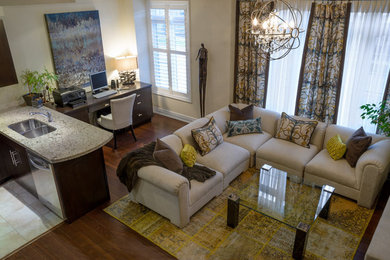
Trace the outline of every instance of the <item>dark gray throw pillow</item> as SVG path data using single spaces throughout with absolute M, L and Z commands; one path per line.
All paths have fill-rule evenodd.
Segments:
M 363 127 L 361 127 L 353 133 L 353 134 L 347 141 L 347 150 L 345 156 L 345 157 L 347 161 L 350 165 L 351 167 L 355 167 L 360 156 L 367 150 L 370 145 L 372 141 L 372 137 L 367 135 L 364 130 Z
M 167 144 L 159 139 L 157 139 L 156 142 L 155 149 L 153 153 L 153 156 L 156 161 L 159 162 L 164 165 L 164 167 L 172 171 L 180 174 L 183 170 L 183 163 L 178 154 Z
M 242 109 L 240 109 L 231 105 L 229 105 L 230 115 L 230 121 L 234 121 L 245 120 L 253 119 L 253 104 L 250 105 Z

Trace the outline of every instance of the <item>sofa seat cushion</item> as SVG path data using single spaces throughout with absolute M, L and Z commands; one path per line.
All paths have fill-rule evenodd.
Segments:
M 227 137 L 227 133 L 223 134 L 224 141 L 227 142 L 234 144 L 243 148 L 249 151 L 251 156 L 251 165 L 253 165 L 252 158 L 254 159 L 255 154 L 257 149 L 267 141 L 273 137 L 268 133 L 264 131 L 262 132 L 264 133 L 249 134 Z
M 190 204 L 191 206 L 204 196 L 206 195 L 214 189 L 217 189 L 222 190 L 223 182 L 223 176 L 220 172 L 216 171 L 216 173 L 213 177 L 208 179 L 204 182 L 199 182 L 195 180 L 191 180 L 191 187 L 189 192 L 189 196 Z
M 307 163 L 317 154 L 319 150 L 317 146 L 312 144 L 309 148 L 303 147 L 288 141 L 275 138 L 271 138 L 259 148 L 256 152 L 256 156 L 264 160 L 278 164 L 287 166 L 288 168 L 293 169 L 303 174 L 304 168 Z
M 358 185 L 355 172 L 355 169 L 351 167 L 345 159 L 341 159 L 336 161 L 332 159 L 326 149 L 324 149 L 316 155 L 305 167 L 305 174 L 308 173 L 312 175 L 320 177 L 352 188 L 358 189 Z
M 244 161 L 249 159 L 250 155 L 249 151 L 241 147 L 227 142 L 223 142 L 223 143 L 217 146 L 214 150 L 207 154 L 203 156 L 197 153 L 197 162 L 205 166 L 220 172 L 225 176 L 228 174 Z

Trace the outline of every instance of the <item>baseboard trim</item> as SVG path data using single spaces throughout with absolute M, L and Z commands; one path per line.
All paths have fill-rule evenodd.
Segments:
M 197 119 L 180 113 L 175 112 L 165 109 L 155 106 L 153 106 L 153 111 L 155 114 L 159 114 L 165 116 L 188 123 L 193 121 Z

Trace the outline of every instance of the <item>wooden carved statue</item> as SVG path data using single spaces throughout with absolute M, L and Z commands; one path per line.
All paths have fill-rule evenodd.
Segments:
M 199 58 L 199 85 L 200 103 L 201 117 L 205 117 L 205 102 L 206 88 L 207 70 L 208 50 L 205 48 L 203 43 L 201 43 L 201 47 L 198 52 L 196 59 L 197 61 Z

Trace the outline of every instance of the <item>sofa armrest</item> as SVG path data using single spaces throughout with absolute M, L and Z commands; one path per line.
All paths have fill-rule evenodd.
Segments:
M 390 139 L 385 139 L 387 140 L 382 140 L 370 146 L 368 150 L 360 157 L 357 163 L 356 170 L 357 177 L 360 182 L 360 195 L 358 200 L 358 204 L 366 207 L 370 208 L 374 202 L 385 180 L 390 169 Z
M 180 175 L 165 168 L 157 166 L 150 166 L 143 167 L 138 170 L 138 177 L 170 193 L 174 194 L 178 194 L 179 191 L 182 185 L 186 185 L 187 189 L 189 189 L 189 183 L 188 179 Z

